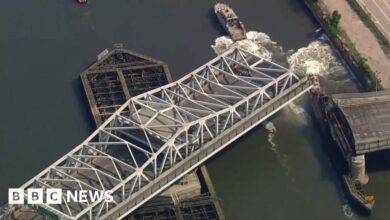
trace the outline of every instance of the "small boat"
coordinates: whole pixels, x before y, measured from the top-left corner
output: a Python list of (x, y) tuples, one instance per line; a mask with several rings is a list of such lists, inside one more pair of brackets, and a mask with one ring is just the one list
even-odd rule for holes
[(241, 40), (246, 39), (246, 30), (243, 23), (239, 20), (238, 16), (235, 13), (232, 8), (231, 8), (226, 4), (220, 3), (216, 3), (214, 7), (214, 9), (216, 16), (217, 16), (220, 23), (228, 34), (229, 34), (233, 41), (237, 41)]
[(77, 0), (78, 3), (83, 4), (87, 3), (87, 0)]

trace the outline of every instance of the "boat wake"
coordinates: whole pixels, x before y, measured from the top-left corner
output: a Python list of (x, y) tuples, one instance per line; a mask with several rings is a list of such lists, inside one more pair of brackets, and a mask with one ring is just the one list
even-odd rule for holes
[(276, 153), (278, 153), (277, 145), (274, 141), (274, 139), (276, 132), (276, 128), (274, 124), (272, 122), (266, 121), (264, 125), (264, 127), (268, 132), (268, 142), (269, 142), (271, 146), (271, 150)]
[(295, 118), (299, 121), (296, 123), (303, 124), (307, 124), (307, 123), (309, 120), (310, 116), (302, 106), (295, 103), (296, 102), (291, 102), (291, 103), (287, 105), (287, 110), (291, 112), (298, 117)]
[[(229, 37), (225, 36), (219, 37), (215, 40), (215, 44), (211, 46), (217, 55), (221, 54), (232, 47), (236, 46), (249, 51), (263, 58), (277, 62), (287, 67), (293, 72), (300, 75), (306, 75), (313, 74), (318, 75), (330, 82), (332, 87), (345, 87), (350, 81), (346, 75), (347, 70), (341, 62), (339, 62), (330, 45), (326, 43), (326, 39), (322, 37), (312, 42), (305, 47), (301, 48), (296, 51), (291, 50), (286, 53), (281, 46), (278, 46), (267, 34), (250, 30), (247, 34), (247, 39), (236, 42), (233, 42)], [(288, 165), (287, 155), (281, 153), (275, 141), (277, 129), (272, 122), (266, 121), (262, 124), (268, 132), (268, 141), (271, 147), (287, 176), (290, 176), (290, 169)], [(291, 111), (297, 116), (307, 123), (310, 118), (304, 108), (292, 102), (287, 110)], [(343, 212), (348, 219), (357, 219), (356, 215), (348, 204), (342, 206)]]
[(219, 55), (231, 48), (236, 46), (251, 52), (265, 59), (272, 60), (284, 58), (286, 64), (289, 65), (289, 69), (295, 73), (307, 75), (308, 74), (315, 74), (323, 76), (330, 75), (344, 69), (343, 65), (339, 62), (334, 54), (330, 45), (322, 41), (318, 40), (312, 42), (306, 47), (300, 48), (295, 52), (291, 50), (287, 53), (284, 52), (282, 47), (277, 45), (267, 34), (260, 32), (250, 31), (246, 33), (247, 39), (235, 42), (228, 36), (219, 37), (215, 40), (215, 44), (211, 46), (216, 54)]
[(288, 158), (286, 154), (280, 152), (280, 151), (278, 148), (278, 146), (275, 141), (275, 138), (277, 130), (275, 126), (272, 122), (268, 121), (265, 121), (263, 127), (267, 130), (268, 134), (268, 141), (271, 146), (271, 148), (270, 148), (275, 154), (281, 166), (284, 171), (286, 176), (291, 177), (292, 180), (294, 180), (291, 176), (290, 174), (291, 170), (288, 164)]
[[(295, 73), (302, 75), (315, 74), (327, 78), (334, 74), (338, 74), (339, 71), (345, 71), (343, 65), (339, 62), (334, 54), (330, 45), (320, 40), (314, 41), (307, 46), (299, 49), (295, 52), (291, 50), (286, 53), (284, 52), (282, 47), (277, 45), (267, 34), (261, 32), (249, 31), (247, 34), (247, 39), (235, 42), (231, 38), (227, 36), (218, 37), (215, 41), (215, 44), (211, 46), (216, 54), (219, 55), (231, 48), (236, 46), (251, 52), (266, 59), (276, 61), (280, 63), (286, 63), (289, 67), (289, 69)], [(307, 114), (304, 108), (292, 103), (288, 106), (296, 116), (297, 115), (305, 121), (307, 121)]]
[(242, 40), (235, 42), (228, 36), (224, 36), (220, 37), (215, 40), (215, 44), (211, 46), (216, 54), (219, 55), (233, 47), (238, 47), (246, 50), (265, 59), (270, 60), (272, 59), (272, 54), (273, 47), (276, 48), (276, 43), (271, 40), (269, 36), (264, 33), (252, 31), (246, 32), (247, 39)]
[(349, 219), (354, 220), (358, 219), (357, 218), (356, 214), (354, 213), (352, 209), (348, 204), (344, 204), (343, 207), (343, 212), (345, 216)]
[(338, 71), (344, 68), (342, 64), (339, 62), (334, 54), (330, 45), (321, 41), (315, 41), (310, 43), (307, 47), (300, 48), (294, 53), (287, 57), (288, 62), (290, 66), (290, 70), (295, 73), (304, 75), (311, 74), (317, 75), (326, 76), (333, 73)]

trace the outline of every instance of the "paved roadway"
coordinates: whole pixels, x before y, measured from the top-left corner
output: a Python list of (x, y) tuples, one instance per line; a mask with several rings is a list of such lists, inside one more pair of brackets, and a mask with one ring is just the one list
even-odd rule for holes
[(380, 29), (389, 40), (390, 40), (390, 0), (358, 0), (359, 4), (361, 4), (365, 10), (369, 12), (374, 20), (377, 24)]

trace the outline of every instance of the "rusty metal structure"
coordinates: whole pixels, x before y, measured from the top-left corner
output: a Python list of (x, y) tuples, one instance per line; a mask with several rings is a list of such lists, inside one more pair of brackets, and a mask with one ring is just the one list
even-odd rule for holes
[(101, 124), (125, 103), (130, 98), (159, 87), (169, 83), (172, 79), (167, 64), (163, 62), (132, 51), (121, 48), (116, 48), (110, 51), (104, 50), (98, 57), (98, 61), (81, 74), (81, 77), (91, 110), (97, 125)]
[[(95, 122), (96, 126), (99, 126), (126, 101), (132, 97), (143, 93), (172, 82), (171, 75), (168, 66), (165, 62), (132, 51), (118, 47), (111, 51), (103, 51), (98, 57), (98, 61), (84, 71), (80, 75)], [(147, 203), (126, 218), (133, 219), (186, 219), (190, 218), (197, 219), (225, 219), (214, 190), (211, 181), (208, 184), (206, 179), (202, 184), (203, 194), (176, 204), (169, 198), (160, 196)], [(202, 178), (209, 178), (206, 167), (205, 167), (197, 174)]]

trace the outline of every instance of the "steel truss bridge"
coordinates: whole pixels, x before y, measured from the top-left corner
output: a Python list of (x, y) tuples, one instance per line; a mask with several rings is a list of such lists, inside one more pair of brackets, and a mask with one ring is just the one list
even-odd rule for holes
[[(65, 191), (70, 190), (113, 191), (114, 203), (103, 202), (68, 203), (64, 201), (59, 205), (40, 205), (33, 208), (58, 216), (61, 219), (116, 219), (124, 217), (218, 152), (251, 129), (306, 92), (313, 88), (310, 78), (296, 75), (280, 65), (264, 59), (242, 49), (232, 48), (177, 81), (137, 96), (130, 99), (91, 135), (86, 140), (60, 159), (22, 186), (22, 188), (61, 188)], [(4, 216), (5, 220), (16, 207), (10, 205)]]

